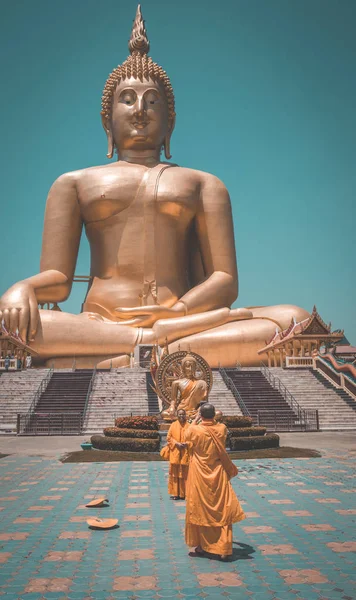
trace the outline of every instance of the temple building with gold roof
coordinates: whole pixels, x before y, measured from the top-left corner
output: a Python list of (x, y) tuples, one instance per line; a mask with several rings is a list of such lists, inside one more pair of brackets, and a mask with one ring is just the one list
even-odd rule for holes
[(267, 354), (269, 367), (274, 366), (307, 366), (312, 364), (312, 357), (314, 352), (319, 352), (322, 346), (328, 348), (338, 343), (344, 336), (344, 332), (339, 330), (331, 332), (331, 322), (328, 326), (322, 319), (315, 306), (314, 307), (310, 317), (298, 322), (293, 317), (288, 328), (279, 332), (277, 328), (274, 335), (258, 353), (260, 355)]

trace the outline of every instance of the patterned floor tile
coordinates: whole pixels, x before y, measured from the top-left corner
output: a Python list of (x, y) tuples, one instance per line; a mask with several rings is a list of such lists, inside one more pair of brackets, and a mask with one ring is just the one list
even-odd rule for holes
[[(4, 591), (9, 598), (25, 600), (55, 598), (85, 600), (151, 598), (234, 599), (239, 592), (251, 600), (327, 600), (354, 600), (354, 565), (352, 559), (356, 548), (351, 533), (356, 521), (356, 508), (351, 479), (355, 470), (351, 457), (337, 455), (304, 461), (294, 459), (239, 461), (240, 475), (231, 481), (247, 513), (247, 520), (234, 526), (234, 553), (231, 562), (223, 563), (217, 557), (201, 558), (189, 556), (184, 541), (185, 502), (173, 502), (167, 494), (167, 463), (62, 464), (54, 460), (31, 460), (21, 457), (0, 460), (1, 499), (0, 504), (0, 534), (1, 595)], [(88, 516), (118, 518), (120, 527), (111, 531), (89, 530), (86, 523)], [(85, 507), (86, 501), (106, 494), (110, 502), (108, 508), (91, 510)]]

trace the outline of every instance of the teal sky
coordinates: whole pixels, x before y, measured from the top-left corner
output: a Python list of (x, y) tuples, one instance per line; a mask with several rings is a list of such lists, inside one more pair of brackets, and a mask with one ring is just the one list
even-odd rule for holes
[[(349, 341), (356, 343), (355, 225), (356, 159), (356, 2), (352, 0), (227, 0), (213, 1), (205, 0), (142, 0), (142, 8), (151, 45), (151, 55), (169, 74), (176, 94), (177, 122), (172, 141), (173, 162), (213, 173), (223, 180), (230, 192), (233, 209), (240, 282), (239, 306), (287, 303), (297, 304), (311, 310), (315, 303), (322, 317), (335, 328), (344, 328)], [(127, 57), (127, 41), (136, 9), (136, 1), (60, 0), (52, 3), (47, 0), (1, 0), (0, 45), (1, 84), (0, 109), (1, 131), (0, 158), (1, 172), (1, 252), (0, 291), (5, 291), (12, 283), (38, 272), (45, 201), (50, 185), (61, 173), (106, 162), (106, 139), (100, 123), (100, 98), (107, 74)], [(78, 313), (85, 293), (85, 285), (76, 283), (63, 309)], [(76, 274), (89, 274), (89, 249), (83, 237)]]

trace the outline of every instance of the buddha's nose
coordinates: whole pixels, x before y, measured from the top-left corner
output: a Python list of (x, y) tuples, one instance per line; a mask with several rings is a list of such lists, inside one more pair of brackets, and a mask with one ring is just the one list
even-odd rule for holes
[(137, 116), (142, 117), (144, 114), (145, 107), (144, 100), (143, 98), (139, 98), (138, 96), (135, 107), (135, 112)]

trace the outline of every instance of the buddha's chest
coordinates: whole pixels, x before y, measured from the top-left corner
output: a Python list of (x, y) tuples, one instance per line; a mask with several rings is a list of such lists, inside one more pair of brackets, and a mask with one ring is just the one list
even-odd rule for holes
[(78, 189), (78, 194), (83, 221), (87, 223), (104, 221), (109, 221), (111, 217), (116, 217), (115, 221), (124, 220), (137, 216), (150, 218), (153, 214), (188, 224), (195, 214), (198, 199), (197, 186), (181, 177), (178, 169), (168, 168), (160, 173), (139, 169), (121, 170), (119, 168), (97, 173), (90, 173), (79, 182)]

